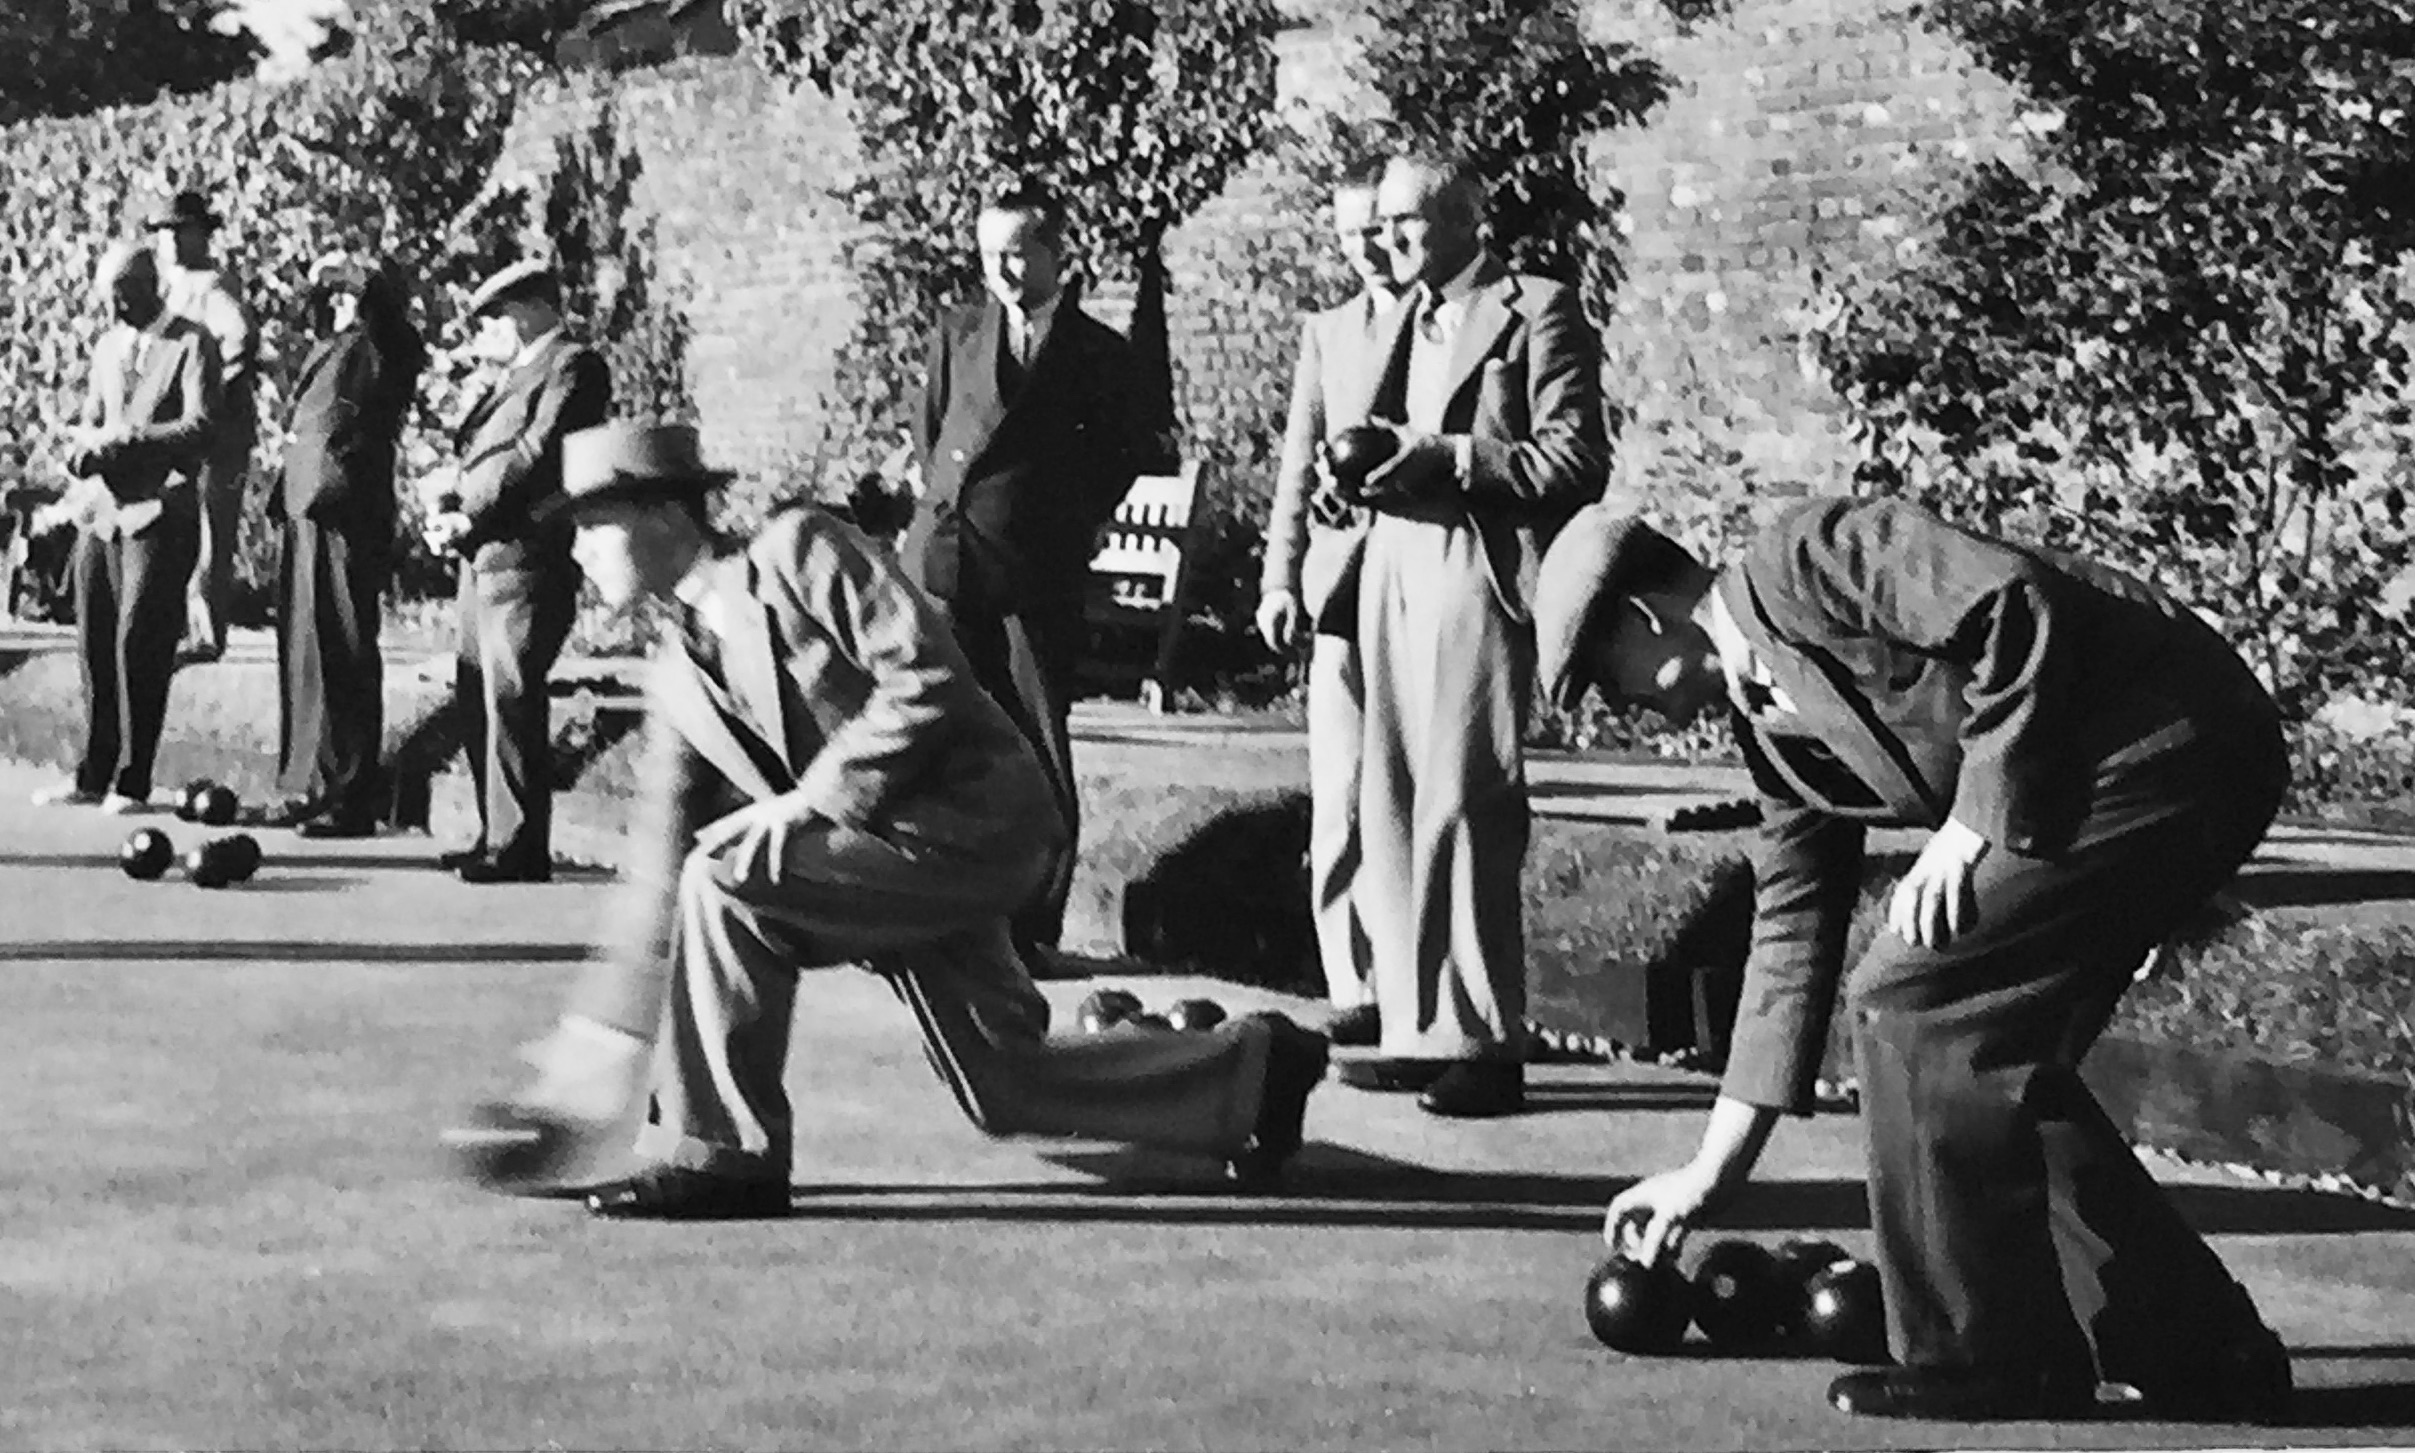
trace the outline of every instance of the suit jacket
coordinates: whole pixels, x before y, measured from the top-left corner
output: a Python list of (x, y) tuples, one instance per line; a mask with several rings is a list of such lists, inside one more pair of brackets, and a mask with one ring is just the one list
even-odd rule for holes
[[(1609, 455), (1601, 402), (1599, 342), (1572, 289), (1545, 278), (1509, 273), (1488, 256), (1476, 274), (1452, 348), (1442, 432), (1470, 436), (1469, 470), (1458, 497), (1443, 508), (1464, 514), (1483, 538), (1491, 578), (1502, 605), (1514, 619), (1525, 620), (1542, 551), (1573, 512), (1599, 497), (1605, 485)], [(1405, 396), (1417, 292), (1382, 319), (1380, 350), (1387, 363), (1376, 392), (1372, 413), (1394, 421), (1405, 419)]]
[(777, 514), (747, 548), (710, 566), (726, 632), (718, 683), (676, 645), (657, 658), (652, 687), (643, 805), (635, 827), (630, 916), (608, 940), (620, 951), (667, 962), (679, 872), (701, 826), (738, 804), (719, 791), (724, 781), (746, 801), (779, 800), (799, 826), (843, 827), (889, 839), (1039, 860), (1062, 850), (1064, 839), (1049, 781), (1020, 733), (981, 687), (939, 613), (859, 531), (816, 506)]
[(416, 373), (390, 365), (360, 326), (320, 342), (306, 359), (296, 379), (282, 462), (280, 507), (288, 520), (312, 520), (382, 550), (391, 541), (395, 515), (394, 479), (398, 442), (416, 383)]
[(473, 554), (474, 568), (485, 573), (549, 566), (567, 569), (573, 530), (567, 518), (541, 527), (532, 521), (535, 507), (561, 491), (561, 442), (568, 434), (604, 423), (611, 408), (611, 385), (606, 363), (594, 349), (559, 330), (532, 355), (509, 368), (474, 405), (455, 432), (460, 458), (462, 508), (471, 525), (459, 549)]
[(930, 336), (925, 381), (913, 424), (924, 489), (900, 546), (900, 558), (917, 584), (954, 610), (1043, 616), (1079, 608), (1099, 534), (1149, 458), (1130, 397), (1134, 355), (1125, 338), (1080, 310), (1078, 296), (1066, 295), (1015, 386), (1001, 378), (1006, 325), (1003, 306), (993, 300), (952, 312)]
[(222, 266), (190, 269), (171, 263), (161, 268), (161, 296), (169, 312), (209, 330), (218, 349), (225, 414), (219, 429), (221, 444), (236, 437), (248, 442), (257, 426), (253, 408), (257, 330), (254, 318), (231, 271)]
[(1304, 319), (1281, 456), (1265, 535), (1260, 594), (1283, 590), (1298, 595), (1310, 618), (1326, 630), (1351, 633), (1355, 618), (1347, 619), (1368, 523), (1366, 511), (1353, 510), (1348, 522), (1336, 525), (1313, 521), (1309, 506), (1317, 486), (1315, 459), (1319, 445), (1370, 418), (1388, 361), (1387, 302), (1365, 290), (1345, 302)]
[(141, 534), (166, 512), (193, 514), (198, 471), (213, 441), (220, 403), (219, 371), (215, 346), (207, 330), (164, 311), (148, 330), (115, 324), (102, 338), (95, 351), (78, 425), (120, 435), (125, 442), (64, 497), (67, 510), (82, 528), (101, 535)]
[(1736, 729), (1765, 806), (1754, 931), (1725, 1089), (1735, 1098), (1788, 1109), (1805, 1107), (1824, 1050), (1850, 914), (1859, 893), (1864, 827), (1873, 822), (1938, 826), (1951, 814), (2002, 851), (2049, 859), (2077, 832), (2101, 774), (2143, 767), (2205, 736), (2276, 718), (2272, 701), (2226, 642), (2198, 617), (2149, 585), (2104, 565), (1981, 536), (1900, 500), (1822, 500), (1795, 507), (1763, 530), (1716, 588), (1787, 709), (1736, 714)]

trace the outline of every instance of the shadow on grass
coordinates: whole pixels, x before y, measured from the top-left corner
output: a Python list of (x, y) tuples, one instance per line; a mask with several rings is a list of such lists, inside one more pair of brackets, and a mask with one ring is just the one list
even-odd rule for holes
[[(1043, 1181), (963, 1185), (818, 1184), (799, 1187), (791, 1216), (804, 1219), (1315, 1226), (1599, 1232), (1605, 1205), (1635, 1179), (1625, 1175), (1446, 1171), (1321, 1141), (1302, 1148), (1278, 1196), (1242, 1195), (1191, 1160), (1181, 1169), (1163, 1152), (1122, 1148), (1042, 1151), (1043, 1159), (1102, 1179), (1090, 1185)], [(2204, 1235), (2312, 1235), (2415, 1230), (2415, 1212), (2311, 1193), (2251, 1187), (2181, 1186), (2168, 1188), (2185, 1219)], [(1858, 1180), (1767, 1181), (1748, 1187), (1719, 1221), (1719, 1232), (1830, 1233), (1865, 1230), (1868, 1225), (1866, 1190)]]
[[(425, 870), (432, 873), (441, 871), (435, 847), (412, 853), (287, 852), (279, 848), (280, 839), (273, 836), (262, 842), (266, 866), (360, 873), (373, 870)], [(0, 868), (116, 868), (119, 860), (114, 852), (0, 854)], [(617, 875), (611, 869), (580, 865), (557, 865), (553, 870), (554, 882), (609, 882)], [(150, 824), (168, 832), (172, 839), (184, 832), (199, 836), (214, 836), (235, 830), (181, 829), (171, 824)]]
[(121, 939), (115, 940), (33, 941), (0, 944), (0, 962), (153, 962), (167, 960), (219, 963), (276, 962), (444, 964), (539, 962), (585, 962), (592, 954), (585, 943), (500, 942), (473, 944), (354, 943), (328, 942)]

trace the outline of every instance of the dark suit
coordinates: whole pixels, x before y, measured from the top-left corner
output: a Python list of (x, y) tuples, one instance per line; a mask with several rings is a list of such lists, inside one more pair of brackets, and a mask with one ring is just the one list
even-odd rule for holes
[(1770, 1108), (1804, 1109), (1823, 1052), (1869, 821), (1938, 825), (1950, 815), (1990, 842), (1975, 871), (1976, 923), (1933, 951), (1884, 933), (1842, 981), (1861, 1074), (1873, 1222), (1896, 1354), (1906, 1364), (2086, 1370), (2144, 1386), (2184, 1373), (2255, 1324), (2253, 1308), (2204, 1242), (2180, 1220), (2083, 1085), (2075, 1069), (2143, 958), (2251, 853), (2275, 811), (2288, 774), (2275, 706), (2225, 641), (2183, 607), (2119, 571), (1970, 534), (1902, 502), (1824, 501), (1796, 508), (1764, 531), (1718, 582), (1719, 597), (1768, 678), (1770, 701), (1736, 723), (1768, 810), (1755, 931), (1725, 1086), (1728, 1095)]
[[(1078, 811), (1066, 725), (1084, 636), (1084, 598), (1097, 539), (1143, 465), (1130, 393), (1133, 353), (1121, 335), (1086, 315), (1068, 290), (1026, 365), (1007, 357), (1004, 307), (994, 300), (949, 314), (930, 338), (926, 378), (915, 424), (924, 490), (899, 550), (908, 575), (944, 609), (980, 683), (1006, 708), (1052, 773), (1070, 839), (1078, 836)], [(1071, 842), (1054, 876), (1015, 925), (1025, 944), (1053, 946), (1060, 934), (1072, 863)]]
[(457, 548), (471, 557), (459, 581), (456, 698), (464, 712), (465, 749), (479, 803), (481, 847), (499, 866), (541, 871), (550, 859), (551, 768), (547, 677), (573, 622), (580, 576), (571, 555), (572, 529), (566, 520), (534, 524), (534, 508), (561, 490), (561, 442), (566, 435), (605, 422), (612, 400), (606, 363), (593, 349), (558, 330), (503, 375), (458, 428), (462, 508), (471, 525)]
[(416, 384), (416, 369), (383, 357), (364, 329), (356, 327), (315, 346), (296, 378), (277, 504), (284, 528), (278, 613), (281, 690), (280, 776), (283, 789), (350, 817), (374, 813), (382, 730), (381, 600), (391, 573), (397, 507), (394, 486), (397, 444)]
[(1543, 278), (1510, 274), (1489, 256), (1472, 263), (1450, 303), (1449, 336), (1421, 337), (1412, 325), (1430, 290), (1418, 287), (1376, 322), (1379, 368), (1360, 372), (1361, 393), (1327, 400), (1328, 425), (1375, 417), (1404, 422), (1419, 433), (1466, 438), (1466, 467), (1443, 497), (1379, 505), (1363, 541), (1354, 621), (1364, 693), (1358, 821), (1362, 868), (1353, 887), (1388, 1057), (1447, 1060), (1522, 1059), (1526, 978), (1520, 881), (1530, 825), (1521, 757), (1534, 662), (1529, 603), (1541, 551), (1571, 514), (1600, 496), (1607, 462), (1596, 338), (1571, 288)]
[(124, 442), (84, 471), (87, 480), (68, 495), (82, 531), (70, 566), (88, 715), (87, 738), (74, 775), (79, 790), (141, 799), (148, 795), (184, 618), (183, 597), (200, 542), (198, 480), (213, 439), (219, 401), (219, 368), (215, 344), (200, 326), (164, 313), (147, 330), (114, 325), (97, 346), (79, 424), (112, 432)]

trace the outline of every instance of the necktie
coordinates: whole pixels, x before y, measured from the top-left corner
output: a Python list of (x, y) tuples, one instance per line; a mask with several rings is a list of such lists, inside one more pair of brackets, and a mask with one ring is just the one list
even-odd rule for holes
[(683, 602), (679, 605), (677, 613), (683, 646), (700, 671), (715, 682), (723, 682), (720, 639), (705, 622), (701, 612), (694, 607)]

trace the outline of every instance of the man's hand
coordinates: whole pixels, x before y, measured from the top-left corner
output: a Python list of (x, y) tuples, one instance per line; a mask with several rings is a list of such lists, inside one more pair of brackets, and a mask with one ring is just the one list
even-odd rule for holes
[(1926, 949), (1938, 949), (1978, 921), (1972, 882), (1973, 870), (1989, 846), (1986, 838), (1951, 817), (1935, 831), (1889, 900), (1887, 928), (1909, 944)]
[(459, 471), (455, 468), (441, 466), (422, 477), (415, 486), (423, 511), (429, 515), (458, 512), (461, 492)]
[(430, 552), (439, 556), (454, 552), (459, 543), (467, 536), (471, 527), (467, 515), (456, 510), (432, 514), (423, 522), (422, 537)]
[(1380, 509), (1388, 505), (1403, 505), (1450, 498), (1459, 492), (1460, 484), (1456, 447), (1448, 436), (1419, 433), (1394, 425), (1398, 447), (1390, 459), (1366, 477), (1359, 492), (1367, 505)]
[(712, 856), (727, 853), (726, 863), (740, 878), (767, 879), (775, 877), (786, 856), (789, 837), (801, 824), (795, 803), (776, 797), (757, 801), (706, 824), (696, 835), (695, 850)]
[(1648, 1177), (1627, 1188), (1608, 1204), (1603, 1234), (1609, 1248), (1645, 1265), (1656, 1264), (1664, 1254), (1674, 1257), (1681, 1248), (1687, 1231), (1698, 1220), (1714, 1193), (1716, 1176), (1695, 1161)]
[(1274, 589), (1262, 594), (1256, 613), (1256, 627), (1269, 649), (1279, 653), (1289, 649), (1296, 634), (1301, 609), (1298, 597), (1289, 589)]

